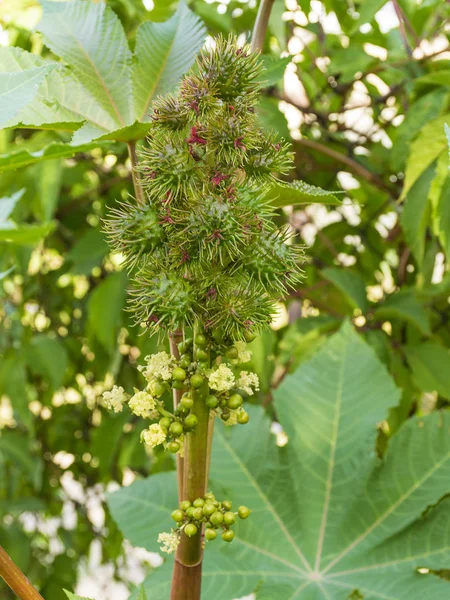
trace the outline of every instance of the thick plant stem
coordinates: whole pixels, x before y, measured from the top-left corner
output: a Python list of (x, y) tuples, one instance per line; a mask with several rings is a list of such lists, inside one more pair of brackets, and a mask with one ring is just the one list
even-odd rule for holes
[[(177, 472), (178, 494), (178, 499), (180, 503), (184, 498), (184, 459), (177, 454), (176, 456)], [(178, 349), (178, 344), (184, 339), (181, 331), (177, 330), (169, 334), (170, 351), (175, 358), (179, 359), (180, 355)], [(175, 410), (182, 396), (183, 391), (173, 389), (173, 400), (174, 410)]]
[(38, 592), (31, 584), (26, 577), (12, 560), (3, 548), (0, 545), (0, 575), (17, 597), (21, 600), (45, 600)]
[(132, 141), (128, 143), (128, 149), (131, 166), (133, 184), (135, 192), (136, 199), (139, 204), (145, 204), (145, 196), (139, 172), (137, 171), (138, 161), (136, 150), (136, 142)]
[[(204, 402), (209, 390), (206, 380), (201, 388), (194, 391), (193, 395), (194, 403), (192, 411), (197, 417), (198, 423), (194, 431), (186, 435), (184, 471), (184, 499), (192, 502), (199, 497), (203, 497), (207, 491), (209, 460), (209, 452), (208, 433), (210, 425), (209, 409)], [(199, 530), (195, 536), (188, 538), (183, 532), (176, 554), (172, 581), (171, 600), (200, 600), (203, 548), (203, 531)]]
[(262, 51), (264, 46), (264, 41), (270, 15), (274, 1), (275, 0), (261, 0), (251, 39), (251, 49), (253, 52)]

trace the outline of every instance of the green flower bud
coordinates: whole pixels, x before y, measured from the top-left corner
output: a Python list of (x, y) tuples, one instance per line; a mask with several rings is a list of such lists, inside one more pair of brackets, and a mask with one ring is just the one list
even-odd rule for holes
[(223, 408), (220, 416), (223, 421), (227, 421), (229, 420), (231, 415), (230, 414), (229, 410), (227, 408)]
[(193, 518), (198, 521), (200, 521), (203, 517), (203, 512), (202, 508), (194, 508), (193, 514)]
[(224, 500), (223, 502), (222, 500), (222, 506), (226, 511), (230, 511), (232, 507), (232, 502), (228, 500)]
[(193, 339), (189, 337), (185, 339), (186, 348), (188, 349), (192, 347), (193, 343)]
[(208, 357), (208, 352), (202, 349), (203, 348), (198, 348), (196, 352), (196, 356), (197, 360), (202, 361), (207, 361)]
[(203, 384), (204, 383), (204, 379), (202, 376), (198, 374), (195, 374), (191, 376), (190, 380), (191, 386), (195, 389), (196, 389), (200, 388)]
[(186, 378), (186, 371), (183, 369), (179, 367), (177, 367), (173, 370), (172, 375), (172, 377), (174, 380), (183, 382)]
[(190, 365), (192, 361), (192, 359), (191, 355), (187, 354), (183, 354), (180, 358), (179, 364), (181, 368), (185, 369), (189, 368)]
[(237, 416), (237, 422), (240, 424), (244, 424), (248, 423), (249, 419), (249, 414), (245, 411), (240, 411)]
[(180, 353), (181, 354), (182, 354), (186, 353), (187, 349), (187, 346), (185, 341), (181, 341), (177, 346)]
[(199, 333), (195, 336), (195, 344), (199, 347), (206, 347), (207, 345), (207, 340), (205, 336), (203, 334)]
[(183, 382), (178, 380), (174, 380), (173, 382), (172, 380), (172, 388), (178, 390), (183, 388)]
[(190, 523), (185, 526), (184, 531), (187, 537), (192, 537), (196, 535), (198, 531), (198, 528), (193, 524)]
[(193, 407), (194, 403), (192, 397), (188, 396), (183, 396), (180, 400), (180, 404), (183, 408), (187, 409), (191, 409)]
[(233, 541), (235, 535), (234, 532), (235, 531), (229, 530), (225, 531), (224, 531), (221, 536), (224, 541), (229, 543)]
[(162, 428), (168, 430), (170, 426), (172, 420), (167, 417), (164, 417), (160, 419), (159, 423)]
[(184, 422), (185, 428), (189, 430), (193, 429), (197, 426), (198, 422), (198, 418), (193, 414), (189, 414), (186, 418)]
[(187, 500), (180, 502), (180, 509), (186, 512), (191, 506), (191, 502)]
[(158, 381), (152, 381), (149, 386), (149, 390), (153, 396), (159, 397), (164, 393), (165, 389), (164, 385)]
[(172, 433), (175, 437), (179, 437), (183, 432), (183, 426), (178, 422), (174, 422), (170, 425), (169, 429), (170, 433)]
[(234, 394), (228, 399), (227, 403), (227, 406), (231, 409), (236, 409), (240, 407), (243, 403), (243, 399), (241, 395), (239, 394)]
[(182, 510), (178, 509), (175, 509), (171, 514), (172, 519), (176, 522), (182, 522), (184, 519), (184, 514)]
[(207, 541), (211, 541), (215, 539), (216, 539), (217, 535), (216, 531), (213, 529), (207, 528), (205, 531), (205, 538)]
[(203, 498), (196, 498), (193, 503), (194, 507), (199, 508), (203, 507), (205, 504), (205, 502)]
[(226, 354), (227, 358), (232, 359), (237, 359), (239, 355), (239, 353), (236, 347), (232, 346), (231, 347), (227, 349)]
[(245, 506), (240, 506), (238, 509), (238, 514), (241, 519), (246, 519), (250, 516), (251, 510)]
[(203, 513), (207, 516), (209, 517), (210, 516), (216, 511), (216, 507), (212, 503), (208, 502), (204, 505), (203, 509)]
[(210, 516), (210, 522), (215, 526), (220, 526), (223, 522), (223, 515), (221, 512), (217, 511)]
[(205, 400), (206, 405), (208, 408), (213, 409), (217, 407), (218, 405), (218, 399), (213, 395), (208, 395)]
[(193, 506), (191, 506), (186, 510), (186, 514), (188, 518), (192, 519), (194, 518), (193, 514), (195, 509)]
[(236, 515), (232, 512), (227, 511), (223, 516), (225, 525), (230, 526), (234, 524), (236, 520)]
[(172, 441), (167, 444), (167, 450), (171, 453), (175, 454), (176, 453), (180, 450), (180, 445), (178, 442)]

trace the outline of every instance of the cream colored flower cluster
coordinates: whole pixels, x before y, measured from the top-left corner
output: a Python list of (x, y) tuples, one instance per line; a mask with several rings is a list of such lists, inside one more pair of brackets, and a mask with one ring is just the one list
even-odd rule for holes
[(159, 379), (166, 381), (171, 379), (173, 370), (176, 365), (174, 357), (165, 352), (159, 352), (145, 357), (146, 365), (138, 367), (146, 379), (148, 383), (152, 382)]
[(180, 542), (180, 533), (175, 531), (172, 529), (170, 533), (164, 532), (158, 535), (158, 543), (162, 544), (160, 548), (164, 552), (168, 554), (175, 552)]
[(153, 448), (154, 447), (165, 442), (166, 440), (166, 432), (164, 431), (159, 423), (151, 424), (148, 429), (143, 430), (141, 433), (141, 441)]
[(107, 408), (117, 413), (123, 411), (123, 405), (127, 402), (128, 398), (123, 388), (124, 387), (114, 385), (110, 391), (106, 391), (102, 394), (104, 402)]
[(136, 391), (136, 392), (129, 402), (129, 407), (135, 415), (145, 418), (156, 419), (159, 417), (159, 412), (155, 409), (157, 409), (157, 402), (152, 395), (145, 391)]

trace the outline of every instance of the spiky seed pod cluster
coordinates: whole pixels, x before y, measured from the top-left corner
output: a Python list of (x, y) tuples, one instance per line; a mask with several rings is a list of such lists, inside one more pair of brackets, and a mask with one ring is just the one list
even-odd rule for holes
[(140, 151), (142, 178), (146, 193), (146, 206), (125, 204), (112, 213), (107, 224), (107, 231), (113, 247), (124, 254), (127, 267), (135, 271), (131, 305), (138, 321), (154, 331), (162, 327), (171, 330), (202, 324), (207, 330), (218, 329), (230, 340), (238, 340), (269, 324), (275, 312), (275, 301), (301, 280), (301, 250), (293, 244), (286, 233), (278, 231), (271, 218), (274, 211), (264, 198), (277, 176), (291, 169), (292, 158), (286, 144), (259, 128), (255, 111), (263, 68), (258, 55), (238, 46), (235, 38), (218, 39), (215, 48), (201, 54), (194, 69), (185, 76), (177, 94), (158, 99), (154, 106), (153, 119), (146, 148)]

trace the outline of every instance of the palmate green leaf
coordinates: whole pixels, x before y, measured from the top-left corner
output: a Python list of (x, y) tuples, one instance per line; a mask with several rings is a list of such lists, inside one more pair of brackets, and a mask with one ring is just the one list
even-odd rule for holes
[(387, 298), (384, 302), (379, 304), (379, 308), (374, 311), (374, 316), (377, 320), (384, 319), (399, 319), (407, 321), (419, 329), (425, 335), (431, 335), (431, 331), (429, 321), (429, 316), (425, 308), (418, 298), (416, 292), (412, 289), (403, 288), (402, 290), (393, 294)]
[(48, 65), (23, 71), (4, 73), (0, 73), (0, 128), (4, 127), (7, 123), (19, 113), (21, 109), (31, 102), (35, 95), (40, 84), (56, 65)]
[(364, 313), (368, 308), (368, 303), (365, 284), (363, 279), (359, 274), (349, 270), (335, 267), (329, 267), (322, 270), (322, 275), (336, 286), (344, 295), (347, 299), (350, 305), (354, 308), (360, 308)]
[(55, 227), (55, 222), (49, 222), (41, 224), (17, 224), (9, 219), (14, 207), (23, 195), (26, 190), (21, 190), (8, 197), (0, 198), (0, 242), (7, 242), (22, 246), (33, 246), (41, 239), (49, 234)]
[[(379, 460), (375, 451), (378, 424), (399, 401), (401, 394), (371, 348), (346, 324), (312, 359), (287, 378), (275, 393), (276, 412), (288, 438), (287, 446), (278, 448), (270, 431), (270, 420), (261, 408), (250, 407), (251, 421), (245, 428), (218, 427), (213, 446), (211, 487), (218, 496), (230, 497), (235, 505), (245, 504), (254, 510), (248, 520), (237, 524), (235, 540), (228, 547), (218, 541), (206, 544), (202, 599), (229, 600), (254, 592), (257, 600), (347, 600), (360, 594), (365, 600), (417, 600), (448, 597), (450, 584), (433, 575), (418, 575), (416, 568), (442, 569), (450, 562), (450, 501), (437, 502), (450, 490), (450, 414), (437, 412), (423, 419), (411, 418), (391, 440), (385, 458)], [(156, 551), (158, 533), (171, 527), (170, 511), (177, 505), (175, 473), (164, 473), (133, 484), (108, 497), (113, 516), (126, 536), (134, 544)], [(163, 566), (152, 573), (144, 583), (149, 600), (167, 600), (169, 596), (172, 560), (167, 560)]]
[(90, 600), (90, 599), (83, 597), (81, 597), (66, 590), (64, 590), (64, 592), (69, 600)]
[(279, 182), (272, 186), (266, 195), (267, 199), (271, 200), (273, 205), (277, 207), (281, 207), (299, 204), (309, 204), (314, 203), (338, 205), (342, 202), (335, 196), (336, 192), (327, 191), (299, 180), (288, 183)]

